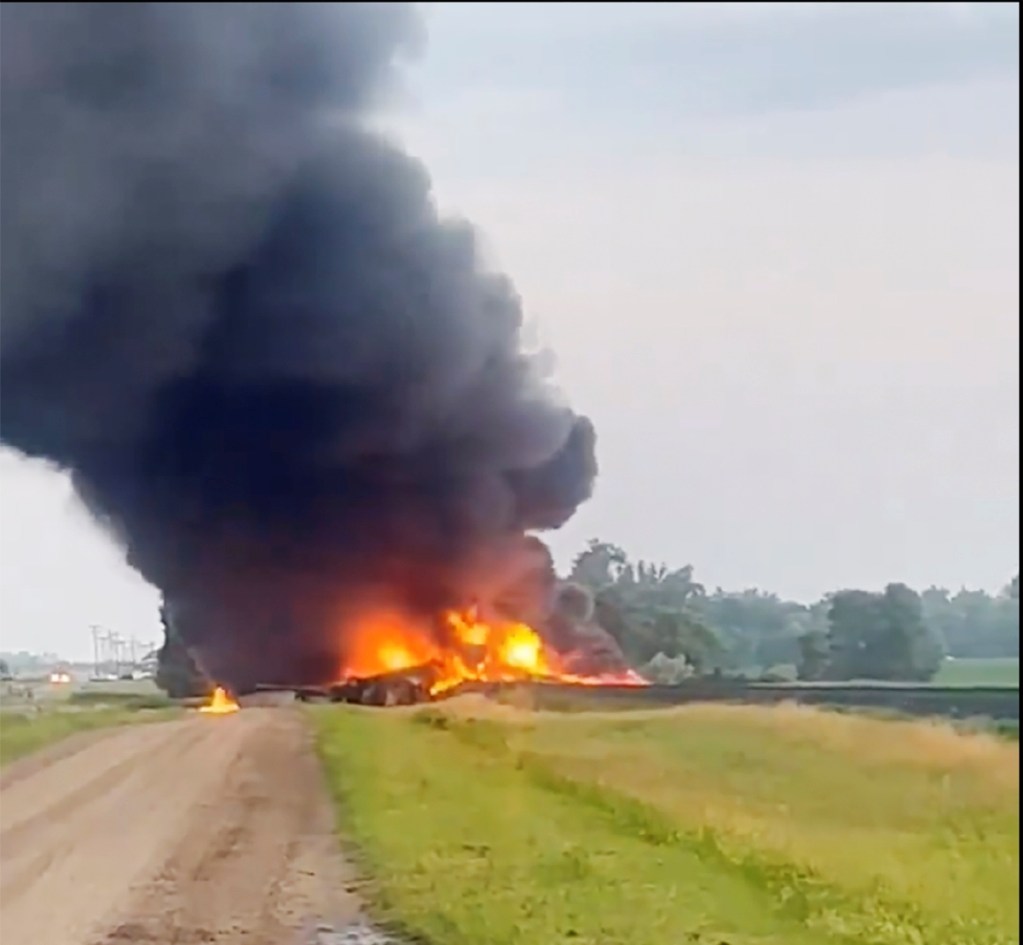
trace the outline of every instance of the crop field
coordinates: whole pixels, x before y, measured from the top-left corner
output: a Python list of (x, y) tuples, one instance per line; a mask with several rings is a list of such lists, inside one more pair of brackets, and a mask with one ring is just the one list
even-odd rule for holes
[(935, 685), (968, 687), (975, 686), (996, 686), (1019, 687), (1019, 658), (1007, 658), (977, 659), (965, 658), (964, 659), (946, 660), (933, 681)]
[(1018, 942), (1018, 744), (929, 722), (890, 721), (788, 705), (769, 707), (707, 705), (629, 712), (538, 713), (467, 695), (436, 707), (381, 712), (343, 706), (310, 709), (343, 833), (369, 883), (368, 895), (379, 916), (421, 941), (449, 945), (573, 942), (585, 945), (696, 943), (704, 945), (1007, 945)]

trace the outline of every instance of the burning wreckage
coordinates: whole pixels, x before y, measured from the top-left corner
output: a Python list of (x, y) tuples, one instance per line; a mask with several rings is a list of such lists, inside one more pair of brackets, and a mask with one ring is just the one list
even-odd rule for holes
[[(646, 681), (628, 666), (613, 639), (595, 624), (583, 629), (573, 628), (572, 638), (578, 649), (559, 653), (530, 625), (509, 620), (484, 621), (475, 606), (463, 613), (451, 611), (443, 616), (444, 633), (429, 634), (391, 616), (378, 616), (355, 630), (353, 655), (340, 670), (339, 681), (329, 685), (293, 687), (300, 700), (319, 699), (379, 706), (408, 705), (442, 698), (477, 684), (529, 681), (584, 685), (646, 686)], [(283, 687), (262, 685), (255, 689), (274, 689)]]
[[(530, 554), (534, 566), (504, 598), (502, 605), (473, 605), (463, 611), (448, 610), (432, 621), (416, 620), (411, 614), (378, 607), (353, 619), (336, 634), (339, 648), (334, 669), (325, 668), (323, 680), (314, 684), (281, 678), (231, 686), (238, 693), (290, 690), (301, 700), (324, 700), (380, 706), (409, 705), (443, 698), (477, 685), (530, 682), (623, 687), (646, 686), (647, 682), (630, 668), (615, 640), (594, 621), (589, 596), (581, 587), (557, 581), (547, 549), (535, 538), (523, 541), (523, 558)], [(533, 602), (533, 624), (508, 617), (508, 610)], [(540, 610), (534, 605), (540, 601), (548, 602)]]
[(374, 108), (399, 74), (395, 64), (419, 44), (422, 23), (413, 4), (84, 4), (4, 4), (0, 34), (3, 105), (0, 289), (0, 437), (5, 445), (68, 471), (79, 499), (124, 549), (130, 566), (162, 593), (178, 638), (211, 678), (236, 694), (264, 685), (318, 687), (372, 702), (436, 696), (465, 682), (520, 678), (638, 681), (591, 615), (570, 612), (536, 533), (560, 527), (592, 493), (597, 470), (594, 426), (570, 408), (553, 383), (550, 359), (527, 345), (521, 303), (509, 279), (489, 268), (473, 227), (439, 214), (424, 166), (378, 130)]

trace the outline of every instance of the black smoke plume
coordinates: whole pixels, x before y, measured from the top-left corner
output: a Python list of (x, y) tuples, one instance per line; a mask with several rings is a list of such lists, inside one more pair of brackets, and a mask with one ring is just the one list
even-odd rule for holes
[(324, 681), (343, 654), (345, 613), (378, 596), (424, 614), (472, 598), (479, 575), (519, 547), (525, 531), (560, 526), (590, 494), (595, 471), (593, 426), (559, 400), (537, 358), (524, 351), (520, 302), (507, 278), (486, 270), (471, 226), (438, 217), (424, 167), (369, 128), (366, 120), (393, 77), (395, 60), (421, 39), (415, 12), (404, 4), (20, 3), (2, 5), (0, 427), (4, 443), (70, 470), (79, 496), (126, 548), (130, 563), (163, 592), (179, 631), (209, 672), (228, 683)]

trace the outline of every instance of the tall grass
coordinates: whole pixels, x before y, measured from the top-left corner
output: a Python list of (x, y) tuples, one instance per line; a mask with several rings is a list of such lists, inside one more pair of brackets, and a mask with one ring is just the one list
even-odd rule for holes
[(1018, 942), (1018, 746), (991, 737), (963, 734), (940, 724), (884, 721), (794, 707), (760, 708), (715, 705), (611, 715), (534, 713), (476, 700), (456, 700), (441, 709), (386, 713), (339, 709), (316, 710), (319, 743), (346, 825), (376, 880), (377, 901), (384, 914), (431, 942), (719, 943), (874, 943), (878, 945), (1006, 945)]

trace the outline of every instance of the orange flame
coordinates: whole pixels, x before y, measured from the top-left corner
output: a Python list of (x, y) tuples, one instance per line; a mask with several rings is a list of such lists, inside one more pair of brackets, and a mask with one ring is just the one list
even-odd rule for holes
[(209, 703), (198, 708), (201, 713), (217, 715), (227, 714), (235, 712), (240, 708), (238, 704), (223, 688), (218, 686), (214, 690)]
[(460, 611), (448, 611), (443, 618), (451, 644), (442, 646), (428, 628), (395, 613), (375, 613), (351, 628), (348, 634), (349, 646), (342, 672), (342, 678), (365, 677), (430, 665), (435, 675), (429, 691), (436, 696), (464, 682), (508, 682), (527, 679), (544, 679), (592, 685), (622, 684), (643, 686), (647, 682), (631, 670), (621, 674), (597, 676), (577, 676), (563, 672), (557, 654), (548, 647), (536, 631), (526, 624), (512, 621), (487, 622), (481, 619), (476, 607)]

